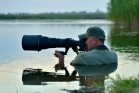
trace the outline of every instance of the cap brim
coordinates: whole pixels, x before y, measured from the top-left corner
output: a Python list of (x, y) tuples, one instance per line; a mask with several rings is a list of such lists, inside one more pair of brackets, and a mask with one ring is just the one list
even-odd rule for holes
[(83, 39), (87, 38), (87, 34), (86, 33), (78, 35), (79, 39)]

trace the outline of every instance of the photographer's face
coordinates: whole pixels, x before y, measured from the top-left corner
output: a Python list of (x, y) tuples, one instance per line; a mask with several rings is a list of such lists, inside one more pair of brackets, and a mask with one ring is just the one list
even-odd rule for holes
[(88, 51), (92, 50), (95, 46), (95, 37), (87, 37), (85, 44), (86, 44), (87, 48)]

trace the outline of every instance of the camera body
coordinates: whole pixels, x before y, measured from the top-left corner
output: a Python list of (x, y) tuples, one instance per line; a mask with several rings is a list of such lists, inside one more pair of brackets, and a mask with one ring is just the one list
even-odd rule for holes
[[(66, 49), (64, 54), (66, 55), (68, 51), (69, 48), (72, 48), (74, 52), (76, 52), (77, 54), (78, 50), (81, 51), (85, 51), (85, 40), (82, 39), (82, 40), (77, 41), (71, 38), (62, 39), (58, 38), (51, 38), (46, 36), (36, 35), (24, 35), (22, 39), (22, 48), (25, 50), (40, 51), (43, 49), (54, 48), (64, 48)], [(79, 49), (76, 47), (79, 46)]]

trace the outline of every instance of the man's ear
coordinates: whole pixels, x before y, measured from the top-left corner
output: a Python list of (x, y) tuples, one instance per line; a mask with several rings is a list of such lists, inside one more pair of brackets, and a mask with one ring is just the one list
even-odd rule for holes
[(95, 35), (93, 38), (93, 42), (96, 43), (97, 41), (97, 37)]

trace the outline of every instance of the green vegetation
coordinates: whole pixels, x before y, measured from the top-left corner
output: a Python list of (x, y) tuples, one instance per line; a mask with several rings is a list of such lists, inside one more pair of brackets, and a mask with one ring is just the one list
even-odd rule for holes
[(117, 74), (117, 76), (116, 80), (112, 79), (113, 83), (114, 83), (114, 87), (111, 89), (110, 93), (138, 93), (139, 89), (139, 79), (137, 78), (131, 78), (133, 77), (126, 79), (128, 78), (123, 78), (123, 79), (119, 76)]
[(110, 36), (108, 37), (111, 43), (112, 50), (122, 53), (127, 53), (125, 54), (127, 59), (133, 61), (134, 64), (135, 60), (137, 63), (139, 60), (139, 41), (138, 43), (139, 39), (139, 33), (137, 29), (131, 29), (133, 30), (129, 29), (126, 29), (122, 28), (124, 29), (116, 28), (112, 28), (111, 31)]
[(83, 11), (81, 12), (72, 12), (58, 13), (43, 13), (37, 14), (23, 13), (12, 13), (4, 14), (0, 14), (0, 19), (106, 19), (107, 14), (102, 12), (98, 11), (91, 13), (93, 12), (87, 12)]
[[(125, 47), (125, 49), (129, 46), (135, 47), (139, 47), (139, 41), (138, 43), (139, 39), (139, 34), (138, 30), (135, 30), (131, 29), (133, 30), (127, 29), (113, 28), (112, 27), (111, 33), (109, 39), (110, 37), (111, 42), (111, 46), (114, 47), (118, 47), (116, 48), (121, 47)], [(132, 51), (134, 51), (133, 49)]]
[(121, 25), (131, 27), (131, 28), (138, 27), (139, 25), (139, 0), (110, 0), (110, 3), (108, 5), (108, 18), (114, 21), (117, 25)]

